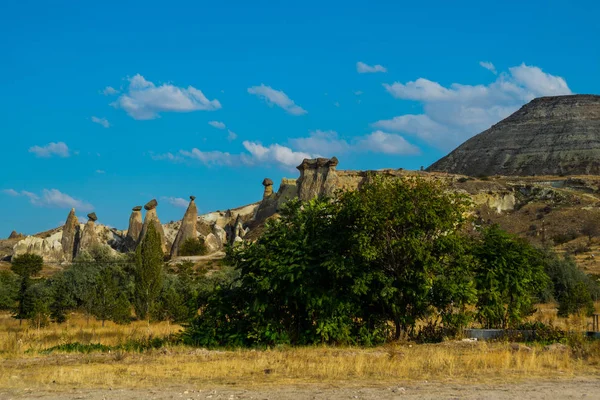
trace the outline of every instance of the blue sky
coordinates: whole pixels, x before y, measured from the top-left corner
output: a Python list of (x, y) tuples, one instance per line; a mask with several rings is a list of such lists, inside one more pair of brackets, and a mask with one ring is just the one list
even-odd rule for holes
[(81, 216), (94, 209), (101, 223), (125, 229), (131, 208), (157, 197), (161, 221), (181, 219), (188, 195), (196, 195), (201, 213), (239, 206), (261, 199), (263, 178), (297, 177), (294, 167), (306, 156), (338, 156), (340, 169), (417, 168), (431, 164), (458, 144), (506, 116), (535, 96), (573, 93), (600, 93), (600, 49), (597, 24), (600, 6), (593, 1), (461, 2), (431, 1), (301, 1), (139, 2), (5, 1), (0, 4), (0, 111), (4, 168), (0, 168), (0, 237), (14, 229), (29, 234), (59, 226), (73, 205)]

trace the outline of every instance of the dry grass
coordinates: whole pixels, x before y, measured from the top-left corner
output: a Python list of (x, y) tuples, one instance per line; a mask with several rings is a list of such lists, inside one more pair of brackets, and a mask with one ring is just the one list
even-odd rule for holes
[(118, 325), (108, 321), (103, 328), (101, 323), (93, 318), (88, 319), (80, 314), (72, 314), (66, 323), (60, 324), (51, 324), (40, 329), (31, 326), (26, 320), (21, 324), (7, 313), (2, 313), (0, 317), (0, 357), (14, 357), (23, 355), (27, 352), (38, 351), (62, 344), (78, 342), (83, 344), (98, 343), (109, 346), (118, 346), (134, 340), (142, 340), (153, 337), (165, 337), (180, 330), (180, 326), (167, 323), (168, 322), (153, 323), (149, 326), (145, 321), (137, 321), (127, 325)]
[(133, 388), (193, 384), (201, 387), (209, 385), (242, 385), (246, 387), (256, 384), (283, 385), (309, 383), (334, 383), (377, 384), (411, 380), (423, 380), (480, 382), (520, 380), (542, 377), (546, 379), (579, 376), (597, 376), (600, 356), (585, 360), (573, 358), (569, 351), (553, 351), (535, 347), (531, 350), (514, 350), (506, 343), (470, 343), (454, 342), (437, 345), (395, 345), (371, 349), (339, 348), (298, 348), (258, 351), (244, 350), (220, 352), (178, 347), (143, 353), (32, 356), (6, 360), (0, 365), (0, 387), (10, 388), (37, 387), (122, 387)]
[[(105, 327), (93, 320), (88, 324), (82, 316), (73, 316), (67, 324), (53, 325), (39, 330), (20, 325), (6, 315), (0, 316), (0, 387), (18, 389), (35, 387), (52, 390), (64, 388), (101, 388), (112, 387), (145, 388), (190, 384), (200, 387), (212, 385), (234, 385), (248, 387), (254, 385), (283, 385), (313, 383), (328, 383), (362, 385), (373, 385), (415, 380), (475, 382), (515, 381), (536, 378), (550, 379), (579, 376), (597, 377), (600, 373), (600, 343), (592, 344), (584, 357), (575, 357), (571, 350), (559, 349), (549, 350), (540, 345), (516, 350), (507, 343), (449, 342), (435, 345), (393, 344), (372, 349), (319, 347), (283, 348), (260, 351), (251, 350), (211, 351), (181, 346), (172, 346), (140, 353), (119, 351), (86, 354), (68, 353), (41, 354), (36, 351), (71, 342), (98, 343), (115, 346), (131, 340), (165, 336), (176, 331), (180, 327), (161, 323), (148, 326), (143, 322), (122, 326), (107, 323)], [(541, 311), (549, 315), (553, 311), (549, 308)]]

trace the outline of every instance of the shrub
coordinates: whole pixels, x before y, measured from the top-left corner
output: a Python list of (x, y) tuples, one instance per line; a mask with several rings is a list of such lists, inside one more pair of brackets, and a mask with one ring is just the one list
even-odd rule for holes
[(207, 249), (204, 242), (196, 238), (189, 238), (184, 241), (184, 243), (180, 246), (179, 253), (182, 256), (194, 256), (203, 255), (207, 253)]

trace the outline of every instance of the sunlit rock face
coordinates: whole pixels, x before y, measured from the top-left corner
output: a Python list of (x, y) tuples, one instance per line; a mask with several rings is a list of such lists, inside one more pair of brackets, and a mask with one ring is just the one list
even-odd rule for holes
[(512, 115), (470, 139), (446, 156), (429, 167), (427, 171), (438, 171), (471, 176), (494, 175), (522, 176), (541, 175), (600, 175), (600, 96), (592, 95), (572, 95), (536, 98)]
[(154, 198), (144, 206), (146, 213), (143, 224), (138, 243), (142, 242), (146, 235), (150, 224), (154, 225), (156, 230), (159, 234), (161, 241), (161, 246), (163, 253), (167, 253), (167, 249), (165, 237), (165, 233), (162, 225), (158, 217), (156, 209), (158, 203)]
[(194, 196), (190, 196), (190, 202), (188, 207), (185, 213), (176, 237), (172, 244), (171, 251), (171, 257), (177, 257), (179, 253), (180, 246), (188, 239), (194, 239), (199, 235), (196, 229), (196, 225), (198, 217), (198, 212)]
[(300, 176), (297, 181), (296, 185), (298, 189), (298, 197), (304, 201), (320, 196), (332, 196), (337, 188), (338, 184), (338, 180), (335, 169), (338, 164), (338, 159), (334, 157), (330, 159), (325, 158), (309, 159), (305, 159), (297, 168), (300, 172)]

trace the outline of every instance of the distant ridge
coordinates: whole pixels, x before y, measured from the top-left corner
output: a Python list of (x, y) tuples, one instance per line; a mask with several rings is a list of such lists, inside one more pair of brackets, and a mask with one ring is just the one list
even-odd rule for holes
[(485, 131), (471, 138), (447, 155), (430, 166), (427, 170), (474, 176), (495, 175), (529, 176), (534, 175), (600, 175), (600, 95), (568, 95), (536, 98), (511, 115)]

